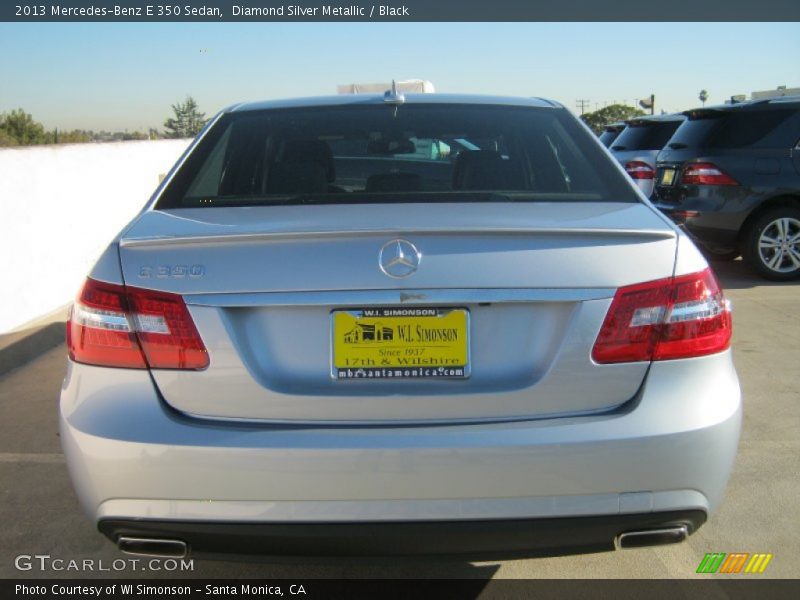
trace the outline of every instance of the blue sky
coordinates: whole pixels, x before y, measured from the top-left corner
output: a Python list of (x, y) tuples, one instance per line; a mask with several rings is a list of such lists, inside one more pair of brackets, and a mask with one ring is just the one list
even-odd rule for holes
[(698, 104), (697, 95), (702, 87), (709, 91), (711, 103), (721, 102), (732, 95), (784, 85), (800, 88), (800, 23), (691, 23), (685, 24), (617, 23), (424, 23), (378, 24), (295, 23), (143, 24), (0, 23), (0, 112), (21, 106), (48, 127), (122, 130), (161, 127), (173, 103), (191, 94), (208, 114), (236, 101), (335, 93), (336, 84), (410, 78), (430, 79), (440, 92), (464, 92), (543, 96), (559, 100), (575, 111), (576, 99), (589, 99), (591, 109), (616, 100), (630, 102), (655, 92), (658, 109), (683, 110)]

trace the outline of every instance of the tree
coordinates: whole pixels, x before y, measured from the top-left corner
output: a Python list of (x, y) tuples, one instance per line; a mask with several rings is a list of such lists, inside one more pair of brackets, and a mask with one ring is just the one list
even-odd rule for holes
[(184, 138), (193, 137), (197, 135), (206, 123), (205, 113), (199, 112), (197, 103), (191, 96), (187, 96), (185, 103), (178, 103), (171, 106), (175, 116), (174, 118), (169, 118), (165, 121), (164, 125), (167, 130), (164, 137), (173, 138)]
[(91, 132), (76, 129), (71, 131), (58, 132), (57, 143), (87, 143), (91, 141)]
[(699, 99), (702, 103), (703, 107), (708, 98), (708, 94), (707, 90), (703, 89), (702, 89), (699, 94)]
[(580, 118), (597, 134), (600, 134), (605, 126), (610, 123), (624, 121), (639, 116), (645, 115), (644, 111), (634, 107), (620, 104), (613, 104), (596, 111), (583, 114)]
[(20, 108), (12, 111), (6, 115), (0, 115), (0, 139), (9, 140), (14, 140), (17, 144), (5, 144), (8, 145), (25, 145), (46, 143), (46, 135), (43, 125), (33, 120), (32, 116)]
[(0, 115), (0, 148), (5, 147), (14, 146), (18, 145), (18, 141), (2, 128), (2, 115)]
[(67, 144), (86, 143), (91, 141), (91, 132), (77, 129), (66, 131), (55, 129), (47, 133), (43, 142), (43, 143), (50, 144)]

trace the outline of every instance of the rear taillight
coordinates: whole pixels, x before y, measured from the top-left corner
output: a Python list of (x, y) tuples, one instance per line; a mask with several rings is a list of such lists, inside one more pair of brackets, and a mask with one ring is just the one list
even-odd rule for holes
[(711, 185), (732, 186), (739, 185), (738, 182), (712, 163), (704, 162), (690, 163), (685, 165), (681, 177), (681, 183), (689, 185)]
[(632, 179), (639, 180), (652, 180), (655, 176), (655, 171), (653, 167), (642, 161), (630, 161), (625, 164), (625, 170)]
[(180, 369), (202, 369), (208, 366), (208, 354), (183, 300), (179, 295), (99, 282), (89, 278), (73, 306), (67, 328), (67, 342), (70, 358), (77, 362), (95, 365), (129, 368)]
[(88, 279), (79, 296), (73, 305), (67, 327), (67, 342), (70, 358), (75, 361), (89, 364), (133, 368), (146, 368), (145, 360), (127, 314), (127, 304), (124, 287), (103, 283)]
[(592, 351), (592, 357), (596, 363), (615, 363), (688, 358), (721, 352), (729, 347), (732, 329), (730, 308), (712, 271), (707, 269), (701, 272), (623, 287), (617, 290)]

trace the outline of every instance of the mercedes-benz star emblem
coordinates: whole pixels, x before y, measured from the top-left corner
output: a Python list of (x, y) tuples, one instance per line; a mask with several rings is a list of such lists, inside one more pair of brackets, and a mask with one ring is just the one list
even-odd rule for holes
[(379, 256), (379, 265), (384, 274), (390, 277), (398, 279), (407, 277), (413, 274), (417, 269), (421, 261), (422, 255), (412, 243), (403, 239), (396, 239), (387, 243), (381, 248)]

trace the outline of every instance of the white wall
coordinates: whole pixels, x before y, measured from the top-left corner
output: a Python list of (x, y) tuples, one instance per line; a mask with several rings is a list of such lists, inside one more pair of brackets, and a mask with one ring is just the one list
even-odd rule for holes
[(158, 184), (158, 176), (169, 170), (188, 144), (190, 140), (159, 140), (0, 149), (0, 283), (0, 334), (15, 329), (70, 302), (75, 296), (93, 263), (111, 240), (144, 205)]

